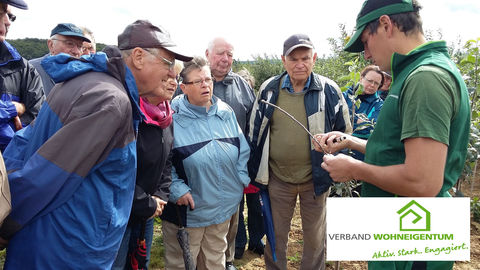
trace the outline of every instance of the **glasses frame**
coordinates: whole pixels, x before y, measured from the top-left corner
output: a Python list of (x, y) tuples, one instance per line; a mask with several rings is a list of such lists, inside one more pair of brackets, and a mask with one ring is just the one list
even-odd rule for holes
[(2, 17), (6, 15), (8, 18), (10, 22), (14, 22), (16, 20), (17, 16), (12, 13), (8, 11), (4, 10), (5, 11), (0, 11), (0, 17)]
[(8, 13), (7, 11), (7, 15), (10, 21), (10, 22), (14, 22), (16, 19), (17, 18), (16, 15), (15, 15), (11, 13)]
[(150, 54), (159, 59), (165, 64), (167, 65), (169, 70), (173, 71), (175, 66), (175, 59), (172, 60), (174, 61), (171, 61), (158, 54), (156, 54), (150, 51), (149, 49), (144, 48), (142, 49), (146, 51)]
[(187, 82), (182, 82), (182, 83), (187, 85), (191, 84), (195, 86), (199, 86), (198, 87), (202, 86), (204, 82), (208, 84), (209, 85), (213, 83), (213, 79), (209, 77), (205, 78), (193, 81)]
[(365, 77), (362, 78), (365, 79), (369, 84), (373, 85), (378, 88), (380, 87), (381, 83), (379, 83), (373, 80), (369, 79), (368, 79)]
[(75, 47), (79, 50), (81, 51), (79, 52), (83, 52), (83, 43), (82, 41), (82, 45), (77, 44), (74, 42), (70, 40), (66, 40), (54, 38), (53, 38), (50, 40), (55, 40), (60, 41), (66, 45), (68, 47), (66, 48), (73, 49)]
[(81, 52), (82, 51), (83, 52), (87, 52), (87, 51), (91, 53), (94, 49), (93, 50), (93, 45), (92, 45), (89, 47), (82, 46)]

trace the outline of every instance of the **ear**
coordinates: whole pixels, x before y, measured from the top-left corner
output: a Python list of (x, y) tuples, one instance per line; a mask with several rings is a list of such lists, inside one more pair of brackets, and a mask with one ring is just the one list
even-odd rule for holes
[(313, 63), (315, 63), (317, 58), (317, 54), (315, 51), (313, 58)]
[(379, 19), (379, 29), (380, 29), (386, 33), (388, 37), (391, 37), (393, 32), (394, 25), (392, 21), (388, 15), (382, 15)]
[(142, 49), (138, 47), (137, 47), (133, 49), (131, 54), (130, 56), (132, 65), (137, 69), (142, 70), (145, 64), (145, 60), (146, 52)]
[(47, 41), (47, 45), (50, 53), (51, 54), (55, 53), (53, 51), (53, 45), (54, 41), (50, 39), (48, 39)]
[(181, 89), (184, 94), (187, 94), (186, 89), (186, 85), (182, 83), (181, 82), (180, 87)]
[(205, 55), (208, 60), (209, 55), (209, 51), (207, 48), (205, 51)]
[(283, 65), (285, 66), (285, 56), (282, 55), (281, 57)]

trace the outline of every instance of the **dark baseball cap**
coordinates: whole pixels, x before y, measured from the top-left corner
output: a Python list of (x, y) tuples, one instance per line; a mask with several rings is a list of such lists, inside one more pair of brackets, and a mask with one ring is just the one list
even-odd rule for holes
[(308, 36), (304, 34), (295, 34), (291, 36), (284, 42), (283, 52), (283, 56), (288, 56), (291, 52), (297, 48), (302, 47), (306, 47), (312, 49), (314, 48), (313, 44)]
[(345, 46), (344, 50), (350, 52), (360, 52), (364, 50), (363, 42), (362, 44), (361, 40), (361, 36), (367, 24), (379, 18), (383, 15), (389, 15), (401, 13), (415, 11), (411, 0), (366, 0), (363, 4), (361, 10), (357, 16), (356, 25), (356, 29), (354, 34), (349, 41)]
[(74, 36), (79, 37), (85, 41), (90, 42), (92, 42), (87, 38), (83, 35), (83, 31), (78, 27), (73, 24), (69, 23), (59, 23), (51, 32), (51, 36), (58, 34), (66, 36)]
[(28, 6), (25, 1), (21, 0), (0, 0), (0, 3), (5, 3), (9, 5), (13, 6), (17, 8), (27, 10), (28, 8)]
[(145, 48), (162, 48), (174, 54), (176, 59), (187, 62), (193, 59), (193, 57), (187, 56), (185, 54), (179, 53), (177, 45), (171, 40), (170, 35), (165, 29), (160, 26), (156, 26), (146, 20), (138, 20), (127, 26), (123, 32), (118, 37), (118, 48), (121, 50), (125, 50), (132, 49), (136, 47)]

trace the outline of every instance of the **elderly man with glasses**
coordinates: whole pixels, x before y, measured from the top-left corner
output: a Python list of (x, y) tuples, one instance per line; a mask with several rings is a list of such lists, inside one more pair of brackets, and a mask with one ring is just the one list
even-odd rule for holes
[(83, 54), (83, 42), (91, 43), (91, 40), (85, 36), (83, 31), (78, 27), (70, 23), (59, 23), (51, 32), (50, 38), (47, 42), (49, 53), (39, 58), (36, 58), (29, 61), (36, 69), (40, 75), (42, 80), (45, 96), (49, 96), (48, 95), (55, 84), (51, 77), (46, 73), (42, 64), (43, 60), (48, 57), (62, 53), (68, 54), (73, 57), (78, 58)]
[[(9, 241), (4, 269), (111, 269), (128, 223), (136, 190), (137, 158), (137, 138), (143, 134), (141, 121), (152, 114), (141, 114), (142, 102), (140, 98), (160, 97), (165, 101), (165, 84), (171, 78), (175, 78), (175, 72), (161, 58), (173, 63), (175, 59), (186, 61), (192, 59), (179, 53), (165, 30), (146, 21), (140, 20), (129, 25), (118, 37), (118, 57), (108, 57), (104, 54), (78, 59), (63, 54), (47, 57), (41, 64), (58, 84), (53, 88), (33, 125), (17, 132), (4, 153), (5, 163), (8, 170), (12, 199), (12, 211), (0, 228), (0, 237)], [(163, 116), (159, 115), (154, 120), (161, 121)]]
[(5, 40), (11, 24), (17, 18), (12, 12), (12, 6), (21, 9), (27, 9), (26, 2), (19, 0), (12, 1), (0, 0), (0, 7), (0, 95), (0, 150), (3, 151), (10, 141), (16, 131), (29, 124), (37, 115), (44, 100), (43, 88), (40, 77), (33, 66), (19, 54), (17, 50), (13, 47)]

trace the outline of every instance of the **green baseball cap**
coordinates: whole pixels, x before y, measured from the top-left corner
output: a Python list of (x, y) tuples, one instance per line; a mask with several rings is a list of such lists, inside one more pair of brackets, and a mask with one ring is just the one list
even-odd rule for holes
[(383, 15), (389, 15), (415, 11), (411, 0), (366, 0), (363, 4), (361, 10), (357, 16), (356, 25), (356, 29), (354, 34), (349, 41), (345, 46), (344, 50), (348, 52), (362, 52), (364, 49), (363, 43), (361, 41), (361, 36), (367, 24), (379, 18)]

